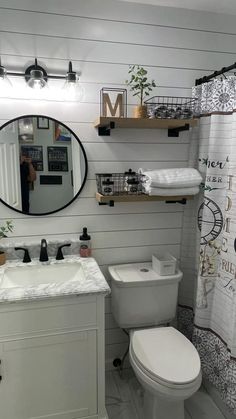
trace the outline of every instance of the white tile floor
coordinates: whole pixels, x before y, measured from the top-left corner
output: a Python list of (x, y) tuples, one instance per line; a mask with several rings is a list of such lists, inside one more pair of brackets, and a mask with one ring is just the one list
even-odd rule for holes
[[(106, 406), (109, 417), (109, 419), (149, 419), (142, 416), (142, 390), (131, 369), (125, 369), (122, 374), (122, 378), (117, 371), (107, 372), (106, 375)], [(185, 402), (185, 419), (225, 419), (208, 394), (202, 387), (197, 393)]]

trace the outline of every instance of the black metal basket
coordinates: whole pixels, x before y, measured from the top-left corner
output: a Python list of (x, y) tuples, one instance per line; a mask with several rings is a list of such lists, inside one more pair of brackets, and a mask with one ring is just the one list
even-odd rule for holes
[(97, 189), (100, 194), (105, 195), (135, 195), (142, 194), (142, 183), (143, 175), (138, 173), (134, 172), (130, 169), (129, 171), (122, 173), (102, 173), (96, 174)]
[(190, 119), (197, 116), (196, 111), (196, 101), (197, 99), (189, 97), (183, 97), (161, 96), (155, 96), (145, 101), (146, 106), (147, 104), (148, 117), (151, 119)]

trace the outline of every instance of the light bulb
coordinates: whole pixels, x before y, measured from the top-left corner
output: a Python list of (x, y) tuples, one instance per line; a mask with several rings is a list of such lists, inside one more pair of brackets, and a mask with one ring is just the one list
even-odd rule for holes
[(0, 96), (2, 96), (4, 97), (9, 95), (9, 93), (12, 89), (12, 84), (8, 77), (7, 78), (7, 73), (4, 67), (0, 65)]
[(44, 78), (43, 71), (42, 71), (38, 69), (32, 69), (30, 72), (30, 77), (27, 83), (29, 87), (30, 87), (36, 90), (39, 90), (46, 86), (47, 81)]
[(84, 94), (84, 90), (80, 83), (77, 80), (75, 81), (66, 80), (63, 87), (63, 96), (66, 101), (78, 101), (80, 102), (83, 98)]
[(70, 60), (68, 71), (66, 76), (66, 80), (62, 89), (63, 93), (64, 100), (69, 101), (81, 101), (83, 98), (84, 94), (84, 90), (80, 83), (79, 84), (79, 79), (76, 72), (72, 70), (72, 63)]

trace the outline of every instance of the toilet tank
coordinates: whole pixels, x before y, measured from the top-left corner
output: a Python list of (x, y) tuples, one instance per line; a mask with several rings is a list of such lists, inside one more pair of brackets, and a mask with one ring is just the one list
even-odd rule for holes
[(178, 293), (178, 285), (182, 277), (183, 273), (179, 270), (173, 275), (165, 276), (161, 276), (153, 270), (151, 261), (143, 263), (136, 263), (110, 266), (108, 269), (111, 277), (111, 287), (112, 311), (116, 321), (121, 328), (133, 328), (164, 324), (171, 321), (175, 317)]

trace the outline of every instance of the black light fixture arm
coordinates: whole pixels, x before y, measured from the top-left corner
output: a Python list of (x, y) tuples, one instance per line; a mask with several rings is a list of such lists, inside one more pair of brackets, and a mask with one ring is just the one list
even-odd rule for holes
[(213, 72), (213, 73), (208, 76), (205, 76), (201, 78), (195, 80), (195, 86), (198, 86), (202, 84), (203, 83), (205, 83), (218, 76), (221, 75), (225, 74), (225, 73), (234, 69), (236, 69), (236, 62), (231, 65), (232, 66), (224, 67), (221, 70)]
[(72, 63), (73, 62), (69, 61), (69, 66), (66, 78), (67, 78), (68, 81), (72, 82), (76, 82), (76, 72), (73, 71), (72, 67)]

